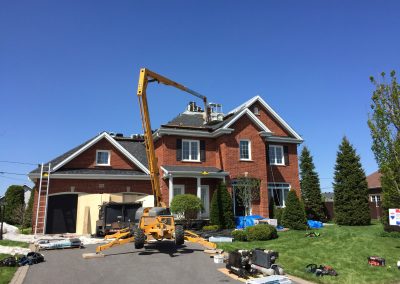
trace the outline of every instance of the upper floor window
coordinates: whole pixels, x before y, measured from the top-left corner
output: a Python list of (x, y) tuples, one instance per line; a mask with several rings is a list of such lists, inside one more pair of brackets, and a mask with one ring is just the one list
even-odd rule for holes
[(270, 145), (269, 148), (269, 161), (270, 165), (285, 165), (284, 157), (284, 153), (283, 146), (277, 145)]
[(110, 151), (106, 150), (97, 150), (96, 153), (96, 165), (101, 166), (109, 166), (110, 164)]
[(250, 140), (240, 140), (239, 144), (240, 156), (240, 160), (251, 160), (251, 144)]
[(200, 161), (200, 144), (198, 140), (182, 140), (182, 160), (185, 161)]

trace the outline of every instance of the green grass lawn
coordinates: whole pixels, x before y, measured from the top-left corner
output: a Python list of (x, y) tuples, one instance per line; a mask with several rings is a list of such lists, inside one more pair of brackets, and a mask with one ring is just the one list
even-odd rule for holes
[[(337, 225), (327, 226), (317, 231), (322, 235), (318, 238), (308, 238), (304, 237), (306, 231), (294, 231), (280, 232), (278, 239), (268, 241), (223, 243), (217, 246), (227, 251), (238, 249), (265, 248), (274, 250), (279, 252), (279, 258), (277, 262), (283, 266), (286, 273), (319, 283), (400, 283), (400, 270), (397, 269), (397, 261), (400, 260), (400, 239), (379, 236), (383, 229), (381, 224), (375, 223), (373, 225), (360, 227), (336, 226)], [(333, 267), (340, 275), (336, 277), (329, 276), (317, 277), (312, 274), (305, 272), (306, 265), (311, 263), (329, 265)], [(372, 267), (367, 264), (367, 256), (379, 256), (386, 259), (386, 267)]]
[[(17, 267), (0, 267), (0, 284), (5, 284), (10, 282), (13, 276), (17, 269)], [(3, 259), (10, 256), (11, 255), (4, 254), (0, 254), (0, 259)]]
[(29, 243), (16, 241), (8, 240), (0, 240), (0, 245), (5, 246), (11, 246), (18, 247), (27, 248), (29, 247)]

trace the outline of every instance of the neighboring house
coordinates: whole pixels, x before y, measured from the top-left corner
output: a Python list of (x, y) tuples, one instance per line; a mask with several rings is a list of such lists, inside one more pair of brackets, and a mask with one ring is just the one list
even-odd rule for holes
[(325, 202), (333, 202), (334, 200), (334, 193), (332, 192), (323, 192), (322, 194), (321, 192), (322, 198), (324, 201)]
[(377, 171), (367, 176), (368, 190), (369, 197), (369, 201), (377, 203), (382, 201), (382, 196), (381, 177), (381, 172)]
[[(220, 182), (225, 182), (233, 195), (235, 215), (243, 215), (243, 208), (235, 196), (235, 178), (247, 175), (261, 180), (260, 199), (252, 204), (252, 213), (268, 217), (270, 201), (284, 208), (287, 194), (290, 189), (295, 189), (300, 194), (298, 167), (297, 147), (303, 140), (261, 97), (256, 96), (227, 114), (212, 112), (213, 121), (205, 124), (204, 113), (193, 105), (171, 121), (163, 125), (154, 133), (155, 149), (160, 171), (160, 184), (164, 202), (169, 204), (175, 195), (186, 193), (197, 195), (202, 201), (205, 209), (200, 218), (208, 219), (212, 194)], [(90, 233), (95, 233), (95, 222), (98, 216), (98, 205), (108, 201), (140, 201), (145, 206), (153, 206), (153, 199), (147, 161), (143, 142), (135, 136), (129, 138), (104, 132), (51, 161), (49, 196), (46, 220), (45, 197), (41, 197), (37, 232), (42, 233), (46, 221), (46, 233), (66, 231), (80, 233), (84, 231), (84, 224), (90, 223)], [(36, 211), (40, 172), (39, 167), (28, 175), (35, 184), (34, 220)]]

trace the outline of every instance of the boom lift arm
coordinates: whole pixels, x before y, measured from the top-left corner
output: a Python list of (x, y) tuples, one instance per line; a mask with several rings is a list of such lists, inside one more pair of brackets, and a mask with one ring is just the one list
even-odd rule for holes
[(159, 176), (159, 171), (157, 163), (157, 158), (155, 154), (154, 144), (147, 99), (146, 92), (148, 83), (155, 82), (161, 83), (179, 89), (203, 100), (204, 104), (204, 118), (207, 123), (209, 120), (209, 112), (207, 102), (207, 98), (199, 93), (188, 88), (163, 76), (144, 68), (143, 67), (140, 71), (137, 94), (141, 113), (142, 125), (144, 132), (144, 137), (147, 159), (148, 159), (151, 183), (154, 196), (154, 202), (156, 207), (167, 207), (165, 203), (162, 200), (162, 194), (160, 189)]

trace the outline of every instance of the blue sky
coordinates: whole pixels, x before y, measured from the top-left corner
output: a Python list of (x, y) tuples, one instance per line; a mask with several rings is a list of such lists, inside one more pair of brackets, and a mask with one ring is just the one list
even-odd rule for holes
[[(131, 1), (39, 1), (0, 1), (0, 93), (1, 101), (0, 122), (0, 161), (28, 162), (34, 164), (47, 161), (105, 130), (128, 134), (141, 132), (136, 92), (139, 67), (146, 67), (184, 84), (205, 95), (212, 101), (222, 103), (226, 112), (255, 95), (261, 95), (305, 140), (313, 155), (321, 180), (323, 191), (330, 191), (337, 148), (344, 134), (356, 148), (367, 174), (376, 170), (367, 121), (373, 87), (368, 78), (383, 71), (395, 70), (400, 73), (399, 1)], [(167, 121), (183, 110), (191, 97), (170, 88), (158, 86), (149, 88), (149, 96), (153, 128)], [(10, 184), (29, 183), (24, 175), (0, 174), (0, 196)], [(27, 173), (35, 166), (0, 162), (0, 172)]]

